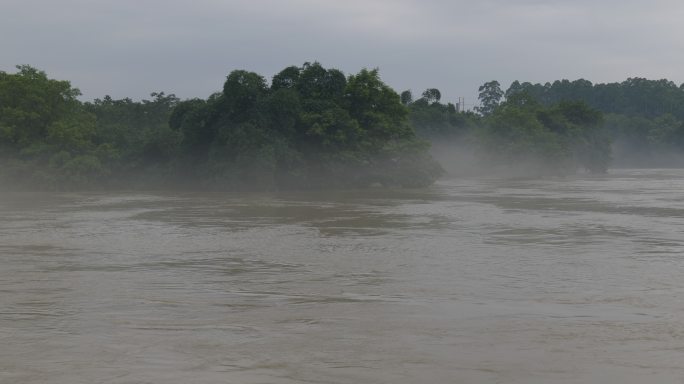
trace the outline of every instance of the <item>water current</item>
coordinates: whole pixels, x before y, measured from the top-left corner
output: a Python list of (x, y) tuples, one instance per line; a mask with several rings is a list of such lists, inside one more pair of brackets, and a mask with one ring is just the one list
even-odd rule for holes
[(684, 170), (613, 170), (607, 175), (544, 180), (446, 179), (427, 189), (273, 193), (0, 193), (0, 383), (19, 383), (200, 383), (679, 383), (684, 383)]

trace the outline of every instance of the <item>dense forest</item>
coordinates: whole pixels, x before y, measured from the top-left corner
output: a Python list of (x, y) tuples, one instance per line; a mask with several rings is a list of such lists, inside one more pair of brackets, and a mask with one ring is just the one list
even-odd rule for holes
[(684, 84), (677, 86), (674, 82), (663, 79), (659, 80), (650, 80), (642, 78), (630, 78), (620, 83), (595, 84), (583, 79), (572, 81), (565, 80), (542, 84), (513, 82), (504, 95), (508, 98), (515, 94), (525, 93), (546, 106), (565, 100), (582, 101), (591, 107), (604, 113), (605, 127), (613, 142), (614, 154), (614, 164), (619, 165), (644, 166), (683, 166), (682, 155), (684, 151)]
[[(436, 89), (427, 89), (420, 99), (413, 101), (409, 91), (402, 92), (402, 100), (409, 109), (409, 118), (418, 135), (429, 140), (436, 149), (442, 149), (440, 159), (446, 168), (479, 172), (499, 169), (506, 173), (519, 173), (520, 168), (530, 175), (563, 174), (583, 168), (592, 172), (603, 172), (609, 166), (657, 167), (684, 166), (684, 84), (679, 86), (669, 80), (649, 80), (641, 78), (631, 78), (621, 83), (595, 84), (583, 79), (572, 81), (564, 80), (543, 84), (521, 83), (515, 80), (505, 92), (497, 81), (486, 82), (479, 89), (480, 106), (473, 112), (459, 112), (455, 104), (440, 104), (440, 92)], [(453, 167), (458, 161), (468, 163), (466, 167)], [(452, 156), (456, 152), (466, 152), (469, 156)]]
[(153, 93), (152, 99), (136, 102), (129, 99), (115, 100), (109, 97), (83, 103), (78, 101), (79, 92), (67, 82), (49, 79), (44, 72), (22, 65), (16, 74), (0, 73), (0, 178), (4, 186), (25, 185), (46, 188), (117, 188), (198, 187), (229, 190), (251, 189), (258, 190), (349, 187), (379, 185), (411, 187), (429, 185), (442, 174), (442, 169), (429, 154), (429, 143), (417, 137), (408, 120), (408, 112), (397, 93), (381, 81), (377, 70), (365, 70), (347, 77), (339, 70), (323, 68), (319, 63), (307, 63), (300, 67), (289, 67), (274, 76), (270, 84), (261, 76), (252, 72), (237, 70), (228, 75), (222, 91), (203, 99), (180, 100), (172, 95)]
[[(416, 187), (429, 185), (445, 172), (431, 155), (431, 150), (448, 171), (460, 162), (468, 162), (472, 171), (513, 173), (523, 169), (530, 176), (565, 175), (581, 169), (597, 173), (605, 172), (613, 157), (625, 164), (629, 158), (633, 165), (655, 165), (684, 151), (684, 88), (664, 80), (629, 79), (622, 83), (596, 85), (584, 80), (536, 84), (515, 82), (504, 92), (496, 80), (480, 86), (480, 106), (474, 111), (461, 111), (455, 104), (441, 102), (441, 92), (431, 87), (415, 99), (409, 90), (398, 94), (381, 80), (378, 70), (363, 70), (351, 75), (313, 63), (284, 68), (269, 81), (254, 72), (235, 70), (228, 75), (221, 91), (202, 99), (182, 100), (162, 92), (152, 93), (150, 100), (113, 99), (108, 96), (88, 102), (79, 101), (79, 92), (67, 81), (51, 79), (45, 73), (30, 66), (18, 66), (16, 73), (0, 72), (0, 187), (55, 189), (101, 188), (205, 188), (225, 190), (261, 190), (360, 187), (374, 185)], [(459, 152), (469, 156), (444, 156)]]
[[(496, 172), (512, 176), (533, 176), (566, 175), (582, 169), (595, 173), (605, 172), (610, 162), (610, 139), (603, 127), (603, 114), (580, 101), (564, 101), (545, 106), (526, 93), (518, 93), (501, 102), (503, 94), (497, 82), (493, 81), (480, 86), (480, 106), (477, 112), (458, 112), (454, 104), (440, 104), (440, 92), (436, 89), (427, 89), (419, 100), (412, 101), (408, 90), (401, 94), (410, 112), (410, 120), (418, 135), (432, 142), (433, 146), (441, 150), (438, 157), (447, 169), (483, 173)], [(464, 152), (471, 156), (453, 156), (459, 154)], [(453, 162), (464, 162), (465, 167)]]

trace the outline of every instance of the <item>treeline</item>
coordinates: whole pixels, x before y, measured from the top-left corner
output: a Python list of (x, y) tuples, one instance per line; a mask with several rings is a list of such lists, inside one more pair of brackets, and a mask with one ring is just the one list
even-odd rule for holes
[[(402, 92), (402, 99), (409, 111), (410, 119), (418, 134), (431, 142), (440, 150), (468, 152), (473, 156), (466, 158), (441, 151), (438, 156), (446, 168), (489, 173), (496, 171), (501, 174), (533, 176), (566, 175), (581, 169), (594, 173), (602, 173), (606, 171), (610, 162), (610, 138), (603, 126), (603, 114), (582, 102), (565, 100), (549, 105), (544, 105), (526, 92), (511, 94), (506, 100), (498, 82), (492, 81), (479, 88), (481, 105), (476, 112), (459, 112), (454, 104), (440, 102), (441, 95), (438, 89), (427, 89), (418, 100), (413, 100), (410, 91)], [(452, 162), (466, 161), (465, 167)]]
[(20, 66), (15, 74), (0, 72), (0, 181), (5, 187), (16, 185), (56, 189), (64, 188), (193, 187), (219, 188), (223, 190), (358, 187), (376, 184), (408, 187), (430, 185), (443, 171), (428, 153), (429, 144), (417, 137), (408, 120), (408, 112), (397, 93), (381, 81), (377, 70), (364, 70), (346, 77), (340, 70), (323, 68), (319, 63), (307, 63), (300, 67), (289, 67), (274, 76), (270, 84), (257, 73), (238, 70), (230, 73), (221, 91), (205, 99), (180, 100), (172, 95), (153, 93), (153, 99), (136, 102), (129, 99), (115, 100), (109, 97), (85, 103), (78, 101), (79, 92), (66, 81), (50, 80), (44, 72), (28, 66)]
[[(677, 154), (684, 150), (684, 90), (670, 82), (629, 79), (622, 83), (594, 85), (586, 81), (560, 81), (545, 85), (515, 82), (505, 92), (495, 80), (480, 86), (480, 107), (467, 113), (451, 103), (442, 103), (440, 90), (431, 87), (415, 99), (409, 90), (399, 94), (383, 83), (377, 70), (363, 70), (351, 75), (313, 63), (284, 68), (269, 81), (254, 72), (235, 70), (228, 75), (222, 90), (204, 99), (181, 100), (174, 96), (155, 92), (150, 100), (113, 99), (109, 96), (89, 102), (78, 101), (79, 91), (68, 82), (51, 79), (43, 72), (29, 66), (19, 66), (16, 73), (0, 72), (0, 187), (33, 187), (49, 189), (98, 188), (207, 188), (227, 190), (254, 189), (258, 190), (360, 187), (375, 185), (414, 187), (432, 184), (444, 171), (430, 154), (430, 143), (440, 151), (434, 151), (447, 170), (464, 161), (479, 172), (523, 173), (529, 176), (564, 175), (583, 169), (596, 173), (605, 172), (611, 161), (611, 147), (623, 148), (612, 155), (619, 157), (626, 151), (640, 165), (649, 165), (655, 155), (670, 151)], [(470, 158), (448, 156), (468, 152)]]
[(605, 114), (605, 126), (614, 143), (614, 155), (616, 164), (639, 166), (651, 166), (684, 165), (681, 156), (684, 150), (684, 84), (678, 86), (673, 82), (665, 79), (657, 80), (650, 80), (642, 78), (631, 78), (619, 83), (603, 83), (595, 84), (583, 79), (572, 81), (565, 80), (542, 84), (514, 81), (505, 93), (506, 98), (516, 94), (525, 93), (546, 106), (566, 100), (581, 101)]
[[(521, 83), (515, 80), (505, 92), (497, 81), (486, 82), (479, 90), (480, 105), (475, 112), (457, 112), (455, 105), (439, 103), (439, 89), (427, 89), (419, 100), (413, 101), (408, 90), (402, 97), (410, 111), (410, 118), (419, 136), (427, 138), (437, 146), (443, 145), (445, 140), (461, 144), (460, 149), (468, 148), (473, 151), (479, 170), (500, 166), (512, 168), (511, 164), (522, 164), (530, 171), (535, 170), (539, 173), (564, 173), (578, 167), (598, 173), (609, 165), (645, 167), (660, 166), (684, 166), (684, 85), (678, 86), (669, 80), (649, 80), (641, 78), (631, 78), (621, 83), (595, 84), (583, 79), (572, 81), (564, 80), (543, 84)], [(443, 159), (448, 169), (448, 156)], [(541, 161), (542, 168), (533, 166)]]
[(559, 80), (552, 83), (548, 82), (544, 84), (514, 81), (506, 91), (504, 96), (508, 97), (514, 94), (524, 92), (546, 106), (566, 100), (580, 100), (592, 107), (607, 113), (653, 118), (667, 114), (671, 114), (679, 119), (684, 119), (684, 84), (678, 86), (673, 82), (665, 79), (657, 80), (650, 80), (643, 78), (630, 78), (620, 83), (602, 83), (594, 84), (587, 80), (581, 79), (573, 81), (565, 80)]

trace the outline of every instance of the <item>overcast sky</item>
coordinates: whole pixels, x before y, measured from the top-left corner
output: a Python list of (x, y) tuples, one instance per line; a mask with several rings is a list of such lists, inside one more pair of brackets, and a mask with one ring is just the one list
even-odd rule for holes
[(498, 79), (505, 89), (514, 80), (538, 82), (583, 78), (596, 82), (622, 81), (628, 77), (667, 78), (679, 83), (684, 82), (684, 0), (479, 0), (465, 1), (427, 0), (39, 0), (0, 0), (0, 70), (13, 73), (15, 64), (29, 64), (44, 70), (53, 78), (70, 80), (73, 86), (80, 88), (86, 100), (104, 96), (142, 98), (154, 91), (166, 91), (182, 98), (205, 97), (221, 88), (226, 75), (233, 69), (251, 69), (269, 78), (284, 67), (314, 60), (351, 74), (365, 67), (378, 67), (383, 80), (398, 91), (411, 88), (415, 96), (427, 88), (438, 87), (448, 102), (464, 95), (471, 104), (477, 94), (477, 87), (486, 81)]

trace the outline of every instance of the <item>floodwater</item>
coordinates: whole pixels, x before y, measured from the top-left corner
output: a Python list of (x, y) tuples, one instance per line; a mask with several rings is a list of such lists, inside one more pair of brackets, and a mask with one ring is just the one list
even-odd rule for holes
[(0, 196), (0, 383), (248, 383), (683, 383), (684, 375), (684, 170), (614, 170), (607, 176), (544, 180), (447, 179), (428, 189), (266, 194), (166, 193), (5, 194)]

